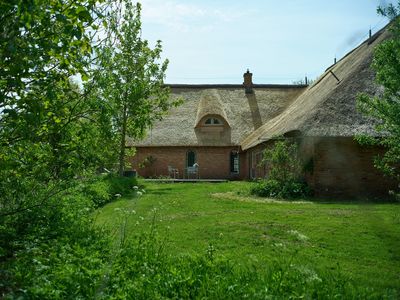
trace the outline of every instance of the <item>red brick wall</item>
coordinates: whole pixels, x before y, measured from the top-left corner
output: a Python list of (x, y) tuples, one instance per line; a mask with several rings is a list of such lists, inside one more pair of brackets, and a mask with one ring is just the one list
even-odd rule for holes
[(352, 138), (322, 138), (314, 140), (314, 165), (313, 180), (316, 196), (337, 198), (352, 197), (378, 197), (387, 196), (388, 190), (396, 187), (395, 182), (389, 179), (373, 166), (373, 160), (375, 156), (383, 151), (377, 147), (367, 147), (361, 146)]
[(262, 178), (266, 177), (267, 173), (267, 170), (265, 166), (266, 165), (260, 164), (262, 159), (263, 159), (263, 151), (265, 150), (266, 146), (267, 145), (261, 144), (260, 144), (247, 152), (247, 162), (248, 160), (249, 169), (248, 174), (249, 172), (248, 178), (256, 179), (257, 178)]
[[(230, 155), (231, 151), (237, 151), (239, 147), (154, 147), (138, 147), (136, 150), (136, 155), (132, 158), (130, 160), (132, 164), (132, 168), (137, 170), (139, 175), (147, 178), (149, 177), (168, 176), (168, 166), (179, 169), (179, 177), (183, 178), (184, 172), (186, 165), (186, 156), (188, 151), (191, 150), (196, 153), (197, 162), (199, 165), (199, 172), (200, 178), (207, 179), (242, 179), (246, 178), (247, 174), (246, 170), (247, 166), (244, 152), (240, 154), (240, 169), (238, 175), (230, 173)], [(152, 156), (155, 160), (154, 164), (141, 169), (139, 164), (143, 162), (148, 156)]]
[[(316, 197), (330, 198), (334, 199), (343, 198), (366, 197), (384, 197), (388, 195), (388, 190), (396, 188), (397, 184), (383, 175), (380, 171), (375, 168), (373, 164), (373, 158), (384, 150), (377, 147), (367, 147), (361, 146), (352, 138), (320, 138), (311, 137), (300, 139), (300, 151), (302, 159), (306, 166), (305, 179), (315, 192)], [(263, 150), (268, 146), (272, 145), (273, 141), (263, 144), (249, 150), (247, 156), (252, 169), (254, 178), (266, 177), (268, 170), (258, 165), (254, 158)]]

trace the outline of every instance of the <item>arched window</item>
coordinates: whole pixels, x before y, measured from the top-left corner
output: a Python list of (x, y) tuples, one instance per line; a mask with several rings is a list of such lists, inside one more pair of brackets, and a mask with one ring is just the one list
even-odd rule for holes
[(186, 159), (186, 167), (192, 167), (197, 161), (196, 157), (196, 153), (194, 151), (190, 150), (187, 152)]
[(222, 125), (222, 123), (219, 119), (215, 118), (208, 118), (207, 120), (206, 118), (205, 124), (208, 125)]
[(230, 172), (236, 174), (240, 173), (239, 172), (239, 153), (236, 151), (231, 151), (230, 156)]

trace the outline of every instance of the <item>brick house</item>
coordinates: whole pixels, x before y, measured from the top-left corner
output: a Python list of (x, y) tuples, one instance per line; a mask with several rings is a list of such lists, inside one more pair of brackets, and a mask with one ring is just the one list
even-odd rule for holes
[(171, 110), (168, 116), (158, 122), (150, 129), (146, 138), (140, 141), (128, 140), (128, 146), (136, 148), (136, 154), (131, 160), (132, 165), (143, 177), (172, 176), (182, 178), (190, 176), (187, 172), (194, 164), (198, 165), (196, 176), (209, 179), (248, 179), (268, 176), (268, 170), (259, 165), (263, 150), (271, 144), (278, 135), (299, 140), (302, 155), (309, 167), (306, 178), (315, 191), (317, 196), (332, 196), (339, 197), (384, 195), (389, 188), (396, 188), (396, 183), (387, 179), (373, 167), (373, 157), (383, 150), (375, 147), (371, 148), (360, 147), (354, 139), (356, 134), (374, 134), (374, 121), (361, 115), (356, 109), (355, 98), (360, 91), (375, 94), (382, 92), (374, 83), (374, 74), (370, 67), (374, 47), (389, 35), (385, 27), (330, 67), (312, 85), (281, 85), (253, 84), (250, 71), (245, 72), (243, 85), (170, 85), (172, 97), (183, 99), (183, 104)]

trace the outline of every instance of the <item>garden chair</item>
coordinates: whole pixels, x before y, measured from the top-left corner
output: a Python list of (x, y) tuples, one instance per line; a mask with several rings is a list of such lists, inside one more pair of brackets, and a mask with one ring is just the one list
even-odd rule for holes
[(168, 172), (169, 176), (175, 179), (178, 177), (179, 177), (179, 170), (176, 168), (171, 167), (173, 166), (168, 166)]
[(199, 175), (198, 168), (199, 166), (196, 162), (194, 165), (190, 167), (191, 166), (187, 167), (186, 172), (188, 180), (191, 176), (192, 175), (194, 175), (194, 179), (195, 178), (199, 179)]

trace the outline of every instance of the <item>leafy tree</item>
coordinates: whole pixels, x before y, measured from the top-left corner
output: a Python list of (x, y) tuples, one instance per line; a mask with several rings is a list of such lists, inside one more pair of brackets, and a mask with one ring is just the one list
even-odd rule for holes
[(27, 236), (33, 234), (32, 239), (49, 238), (57, 233), (56, 224), (60, 209), (57, 202), (58, 196), (69, 187), (77, 176), (81, 176), (98, 164), (99, 135), (94, 121), (100, 118), (98, 103), (88, 100), (87, 91), (84, 92), (71, 81), (71, 76), (80, 73), (84, 78), (89, 68), (92, 53), (93, 37), (91, 33), (98, 28), (98, 18), (102, 17), (101, 1), (84, 0), (50, 1), (38, 0), (24, 1), (13, 0), (0, 2), (0, 194), (0, 258), (23, 246), (23, 242), (28, 240)]
[(291, 142), (287, 140), (277, 140), (272, 147), (264, 150), (262, 163), (266, 165), (269, 171), (268, 176), (269, 179), (276, 180), (281, 183), (284, 183), (290, 181), (298, 181), (301, 175), (301, 162), (298, 156), (298, 148), (296, 143)]
[(377, 138), (369, 137), (359, 137), (360, 142), (372, 144), (378, 144), (384, 146), (387, 150), (384, 155), (376, 158), (375, 162), (377, 167), (382, 170), (387, 174), (400, 180), (400, 20), (399, 16), (400, 10), (400, 1), (397, 7), (391, 4), (387, 7), (378, 7), (378, 13), (391, 19), (390, 29), (391, 37), (376, 47), (373, 60), (372, 67), (376, 72), (376, 83), (384, 88), (383, 92), (380, 96), (372, 97), (366, 94), (359, 95), (357, 102), (359, 109), (366, 115), (376, 118), (379, 122), (376, 128), (377, 132), (381, 133), (382, 137)]
[(161, 118), (174, 103), (169, 96), (169, 90), (164, 85), (165, 74), (169, 60), (161, 61), (162, 41), (158, 41), (152, 50), (148, 42), (141, 37), (141, 7), (139, 3), (135, 5), (127, 0), (124, 7), (115, 7), (111, 15), (107, 32), (107, 43), (99, 52), (99, 67), (97, 75), (101, 98), (105, 100), (109, 105), (112, 124), (119, 150), (118, 161), (118, 170), (120, 175), (124, 173), (126, 148), (126, 136), (136, 139), (143, 137), (146, 129), (156, 120)]

